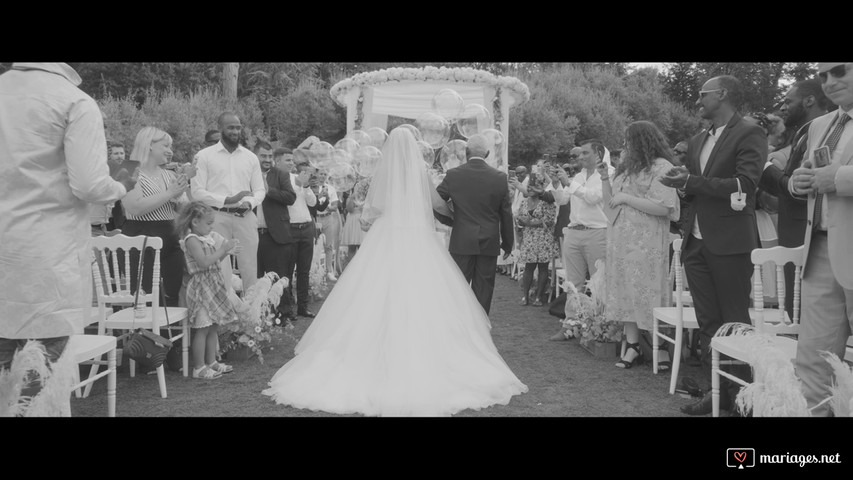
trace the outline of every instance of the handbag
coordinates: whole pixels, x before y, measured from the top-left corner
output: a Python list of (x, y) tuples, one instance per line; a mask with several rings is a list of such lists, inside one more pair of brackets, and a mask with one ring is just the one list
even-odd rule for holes
[[(171, 340), (154, 333), (152, 331), (142, 328), (137, 328), (127, 335), (127, 342), (124, 348), (123, 354), (127, 356), (144, 367), (153, 369), (161, 366), (164, 362), (172, 346)], [(145, 250), (147, 243), (147, 236), (145, 236), (140, 254), (137, 288), (134, 303), (134, 311), (138, 306), (138, 300), (139, 292), (142, 287), (142, 274)], [(167, 326), (168, 328), (168, 309), (164, 305), (164, 309), (166, 312)], [(167, 329), (171, 338), (171, 329)]]

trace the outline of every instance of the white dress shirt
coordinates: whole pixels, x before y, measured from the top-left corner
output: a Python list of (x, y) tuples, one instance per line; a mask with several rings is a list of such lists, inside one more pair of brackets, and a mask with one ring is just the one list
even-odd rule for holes
[(297, 175), (291, 175), (290, 178), (293, 188), (296, 193), (296, 199), (293, 205), (287, 206), (290, 217), (290, 223), (304, 223), (312, 221), (312, 218), (308, 206), (315, 206), (317, 202), (317, 198), (313, 191), (307, 186), (298, 186), (296, 182)]
[[(258, 223), (258, 228), (267, 228), (267, 226), (264, 215), (262, 203), (257, 205), (256, 211), (256, 215)], [(267, 179), (268, 171), (266, 172), (262, 172), (263, 182), (264, 180), (265, 192), (268, 188)]]
[[(263, 201), (266, 191), (264, 181), (257, 156), (246, 148), (238, 145), (234, 152), (229, 152), (221, 142), (199, 151), (196, 157), (197, 174), (191, 181), (192, 198), (216, 208), (235, 207), (244, 201), (248, 201), (252, 208), (257, 207)], [(225, 199), (245, 190), (253, 193), (249, 196), (245, 196), (232, 204), (225, 205)]]
[[(725, 128), (724, 126), (712, 131), (710, 131), (700, 153), (699, 159), (700, 161), (700, 175), (702, 175), (704, 171), (713, 149)], [(702, 239), (698, 221), (698, 215), (695, 215), (692, 233), (693, 236), (699, 239)]]
[[(603, 194), (601, 177), (597, 170), (593, 170), (592, 174), (588, 176), (586, 168), (574, 176), (570, 185), (554, 188), (551, 183), (546, 187), (546, 191), (552, 191), (557, 205), (564, 205), (570, 202), (570, 226), (582, 225), (591, 228), (607, 228), (608, 220), (603, 209)], [(609, 176), (613, 176), (615, 170), (611, 165), (608, 169)]]

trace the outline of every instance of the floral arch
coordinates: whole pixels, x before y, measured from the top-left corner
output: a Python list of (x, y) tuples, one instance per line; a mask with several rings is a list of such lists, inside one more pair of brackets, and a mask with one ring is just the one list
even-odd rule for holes
[(508, 153), (508, 123), (509, 109), (530, 99), (529, 87), (515, 77), (493, 75), (486, 71), (469, 68), (452, 68), (428, 66), (421, 68), (393, 68), (357, 74), (334, 85), (330, 91), (332, 98), (340, 105), (347, 109), (347, 132), (375, 127), (387, 129), (389, 115), (415, 120), (423, 113), (433, 111), (432, 99), (442, 89), (452, 89), (461, 96), (465, 104), (479, 104), (486, 108), (491, 116), (491, 127), (500, 131), (504, 140), (502, 144), (502, 170), (506, 172)]

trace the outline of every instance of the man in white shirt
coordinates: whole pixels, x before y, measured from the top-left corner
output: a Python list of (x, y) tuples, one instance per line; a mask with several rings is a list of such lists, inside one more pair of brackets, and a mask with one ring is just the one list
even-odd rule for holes
[[(11, 364), (14, 353), (30, 339), (39, 339), (45, 348), (48, 361), (55, 362), (64, 350), (70, 335), (81, 333), (90, 313), (92, 289), (89, 203), (102, 205), (116, 201), (126, 195), (127, 187), (110, 177), (102, 115), (95, 101), (77, 87), (81, 82), (80, 76), (67, 63), (14, 63), (9, 71), (0, 76), (0, 209), (3, 213), (0, 217), (0, 371)], [(32, 382), (21, 391), (21, 396), (35, 396), (41, 388), (40, 379), (30, 378)]]
[[(587, 276), (592, 276), (596, 271), (595, 262), (600, 259), (604, 260), (606, 253), (606, 232), (608, 221), (603, 209), (602, 179), (596, 167), (603, 160), (605, 149), (599, 140), (587, 140), (580, 145), (579, 160), (582, 170), (569, 182), (568, 177), (562, 169), (557, 169), (558, 177), (554, 181), (552, 194), (557, 205), (564, 205), (570, 203), (570, 223), (563, 231), (562, 260), (566, 274), (566, 279), (581, 290)], [(612, 176), (613, 167), (608, 168)]]
[(295, 267), (297, 306), (297, 315), (314, 319), (315, 314), (308, 310), (309, 292), (309, 275), (313, 257), (313, 249), (315, 237), (315, 225), (308, 207), (317, 205), (317, 197), (310, 187), (310, 177), (316, 170), (307, 163), (297, 163), (296, 168), (296, 174), (291, 176), (292, 186), (297, 195), (294, 204), (287, 207), (290, 215), (291, 250), (285, 263), (285, 271), (288, 275), (290, 283), (285, 294), (287, 307), (292, 301), (292, 283)]
[[(807, 402), (814, 416), (827, 416), (831, 413), (828, 403), (823, 403), (832, 393), (829, 387), (834, 379), (832, 368), (821, 356), (821, 352), (828, 351), (844, 359), (847, 341), (853, 331), (853, 222), (853, 123), (849, 120), (853, 112), (853, 63), (818, 63), (818, 71), (821, 87), (827, 98), (840, 108), (813, 120), (808, 130), (808, 142), (803, 165), (794, 171), (788, 187), (794, 195), (808, 196), (807, 212), (808, 216), (804, 248), (804, 265), (802, 271), (802, 305), (801, 328), (797, 344), (796, 370), (801, 379)], [(822, 166), (817, 152), (822, 150), (829, 162)]]
[[(196, 155), (197, 173), (191, 184), (192, 197), (212, 207), (216, 212), (213, 230), (221, 234), (227, 239), (233, 238), (238, 240), (243, 249), (237, 256), (238, 267), (243, 284), (244, 291), (257, 281), (257, 273), (258, 225), (256, 215), (251, 211), (263, 201), (265, 194), (264, 182), (257, 156), (239, 144), (242, 125), (237, 115), (231, 112), (226, 112), (220, 115), (218, 122), (221, 138), (219, 142), (202, 150)], [(223, 262), (224, 277), (230, 280), (232, 272), (228, 262)]]

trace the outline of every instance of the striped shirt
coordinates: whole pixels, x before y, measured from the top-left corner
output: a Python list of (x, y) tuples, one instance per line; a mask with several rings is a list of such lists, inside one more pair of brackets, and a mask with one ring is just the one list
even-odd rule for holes
[[(176, 178), (176, 174), (172, 170), (160, 169), (160, 175), (150, 176), (140, 170), (136, 186), (141, 189), (143, 198), (158, 194), (166, 190), (166, 186)], [(135, 216), (127, 213), (126, 217), (130, 220), (143, 221), (153, 221), (174, 220), (176, 216), (176, 200), (172, 199), (154, 210), (141, 216)], [(186, 201), (186, 193), (177, 199), (181, 201)]]

